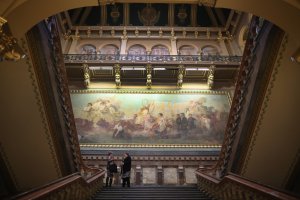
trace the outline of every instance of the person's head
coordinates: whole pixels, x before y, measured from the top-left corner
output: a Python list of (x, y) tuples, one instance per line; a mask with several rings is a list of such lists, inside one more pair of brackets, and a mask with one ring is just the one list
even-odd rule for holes
[(189, 117), (192, 117), (192, 114), (189, 114)]
[(158, 116), (163, 117), (163, 114), (161, 113), (158, 114), (160, 115)]
[(107, 156), (108, 158), (112, 158), (113, 155), (112, 152), (108, 152)]
[(125, 157), (129, 157), (129, 153), (125, 152), (127, 153), (124, 153), (124, 157), (127, 158)]
[(186, 115), (183, 113), (181, 113), (181, 117), (184, 117)]

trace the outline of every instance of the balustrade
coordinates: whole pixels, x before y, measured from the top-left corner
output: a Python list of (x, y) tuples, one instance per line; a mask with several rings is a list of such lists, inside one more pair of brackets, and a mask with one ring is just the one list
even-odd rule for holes
[(200, 170), (197, 170), (196, 173), (197, 178), (197, 182), (199, 189), (203, 190), (207, 193), (214, 198), (218, 199), (227, 200), (239, 199), (268, 200), (296, 200), (300, 198), (287, 193), (279, 191), (274, 188), (269, 187), (246, 179), (237, 175), (230, 173), (221, 179), (208, 175)]
[(219, 62), (223, 64), (234, 64), (239, 65), (241, 61), (241, 56), (233, 56), (211, 55), (142, 55), (110, 54), (65, 54), (64, 59), (65, 63), (71, 63), (94, 62), (114, 62), (116, 61), (122, 63), (130, 62), (149, 63), (149, 62), (154, 63), (158, 63), (162, 62), (164, 63), (168, 62), (179, 63), (183, 63), (198, 62), (196, 63), (207, 62)]

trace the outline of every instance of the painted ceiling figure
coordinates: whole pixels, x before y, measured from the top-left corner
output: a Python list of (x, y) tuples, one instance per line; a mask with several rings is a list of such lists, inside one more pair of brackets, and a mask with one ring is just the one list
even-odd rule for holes
[(143, 23), (144, 26), (151, 26), (155, 25), (158, 21), (160, 17), (160, 11), (157, 11), (153, 6), (152, 8), (151, 4), (146, 4), (148, 5), (144, 8), (143, 8), (141, 12), (139, 10), (138, 12), (138, 16), (141, 23)]

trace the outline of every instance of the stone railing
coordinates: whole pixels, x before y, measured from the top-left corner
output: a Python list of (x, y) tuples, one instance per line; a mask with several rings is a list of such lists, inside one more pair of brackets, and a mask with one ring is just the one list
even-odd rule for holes
[(91, 63), (113, 63), (117, 62), (122, 63), (164, 63), (173, 64), (171, 63), (194, 64), (220, 64), (227, 65), (225, 64), (235, 65), (239, 65), (242, 57), (238, 56), (233, 56), (211, 55), (131, 55), (123, 54), (125, 55), (119, 54), (65, 54), (64, 59), (65, 63), (82, 63), (86, 62)]
[(246, 179), (242, 177), (238, 176), (234, 174), (228, 174), (223, 179), (219, 179), (197, 170), (196, 172), (197, 180), (197, 184), (200, 190), (204, 191), (210, 196), (216, 199), (229, 200), (239, 200), (243, 199), (244, 200), (248, 199), (263, 200), (296, 200), (300, 198), (289, 194), (279, 191), (275, 189)]
[(40, 199), (47, 200), (60, 200), (58, 199), (65, 200), (82, 200), (89, 199), (99, 190), (103, 187), (103, 180), (105, 172), (104, 170), (98, 170), (98, 172), (92, 176), (85, 178), (78, 173), (75, 173), (38, 188), (24, 193), (16, 196), (10, 199), (25, 200), (29, 199), (34, 200)]

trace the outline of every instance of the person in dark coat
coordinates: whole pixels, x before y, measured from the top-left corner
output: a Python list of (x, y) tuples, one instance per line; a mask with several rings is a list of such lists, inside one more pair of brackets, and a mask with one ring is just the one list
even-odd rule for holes
[(108, 153), (107, 162), (107, 168), (106, 166), (107, 172), (106, 183), (106, 187), (109, 187), (107, 186), (111, 187), (112, 185), (113, 178), (114, 174), (113, 175), (114, 171), (113, 166), (115, 165), (112, 153), (110, 152)]
[(128, 188), (129, 186), (130, 188), (130, 181), (131, 165), (131, 158), (127, 152), (126, 154), (125, 152), (124, 157), (122, 168), (122, 185), (124, 188), (126, 184)]

